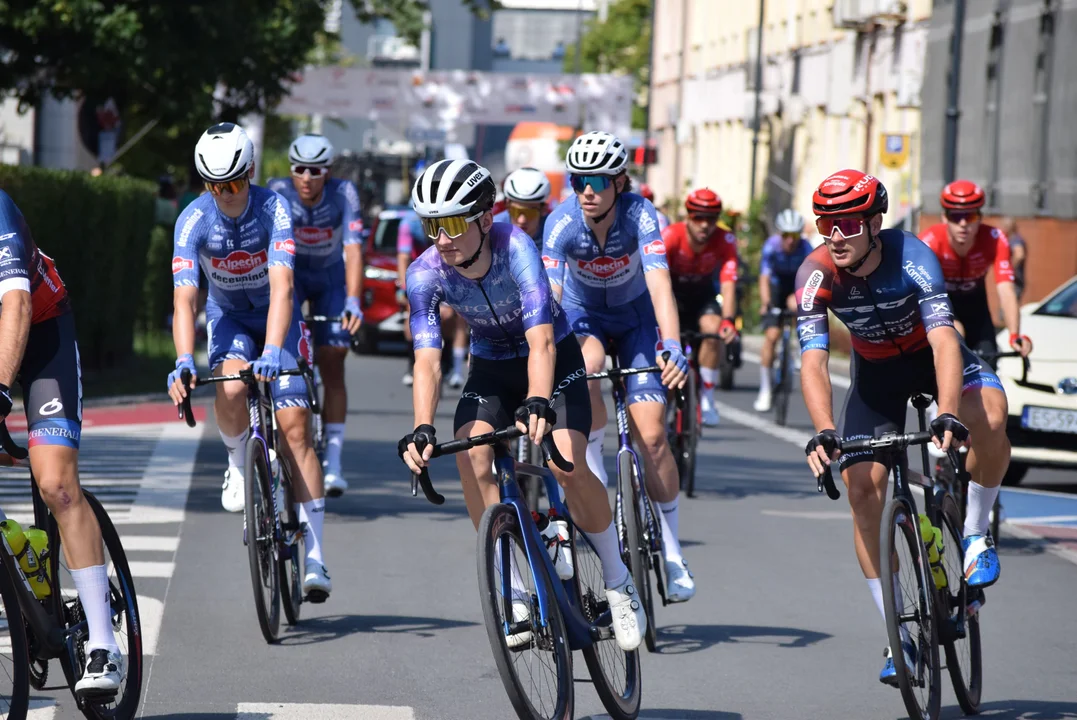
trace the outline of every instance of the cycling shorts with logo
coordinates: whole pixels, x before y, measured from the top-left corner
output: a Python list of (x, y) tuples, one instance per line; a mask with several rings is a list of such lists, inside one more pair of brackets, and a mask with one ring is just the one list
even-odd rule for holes
[[(295, 289), (297, 306), (301, 306), (305, 301), (309, 303), (308, 314), (337, 318), (343, 315), (346, 297), (345, 264), (341, 262), (319, 270), (295, 270)], [(311, 322), (312, 334), (315, 347), (326, 346), (349, 347), (351, 337), (338, 320), (334, 322)]]
[[(473, 356), (468, 378), (464, 386), (454, 419), (454, 435), (465, 425), (474, 421), (486, 422), (497, 430), (512, 424), (516, 410), (528, 397), (527, 357), (494, 360)], [(550, 405), (557, 414), (555, 429), (571, 429), (588, 436), (591, 428), (591, 408), (583, 356), (577, 339), (571, 334), (556, 344), (555, 383)]]
[[(563, 305), (574, 333), (581, 337), (595, 337), (609, 349), (610, 340), (615, 342), (618, 361), (622, 368), (648, 367), (654, 364), (662, 349), (657, 322), (649, 293), (644, 293), (629, 303), (607, 310), (590, 309), (568, 304)], [(666, 402), (667, 389), (662, 385), (659, 373), (645, 373), (636, 375), (626, 380), (628, 387), (628, 405), (640, 402)]]
[[(930, 347), (911, 354), (883, 361), (867, 361), (854, 352), (851, 358), (852, 381), (839, 426), (842, 437), (849, 440), (871, 437), (886, 432), (904, 432), (909, 398), (915, 393), (923, 393), (937, 398), (936, 376), (932, 351)], [(976, 388), (993, 388), (1004, 393), (1003, 386), (996, 375), (963, 344), (961, 348), (964, 371), (962, 394)], [(856, 463), (876, 460), (871, 450), (840, 455), (839, 466), (843, 470)], [(880, 456), (877, 461), (886, 464), (886, 459)]]
[(722, 304), (711, 282), (691, 284), (682, 284), (673, 288), (677, 304), (681, 330), (699, 330), (699, 319), (704, 315), (722, 315)]
[(28, 446), (45, 445), (59, 445), (79, 449), (82, 419), (82, 392), (80, 363), (73, 314), (65, 314), (31, 325), (26, 348), (17, 378), (22, 389), (28, 426)]
[[(209, 367), (214, 370), (225, 360), (241, 360), (251, 363), (258, 358), (264, 348), (268, 308), (225, 312), (210, 299), (206, 303)], [(312, 358), (310, 334), (302, 321), (297, 306), (293, 311), (291, 325), (281, 349), (281, 370), (292, 370), (298, 367), (297, 361), (300, 356), (309, 364)], [(275, 410), (293, 407), (309, 408), (309, 402), (305, 379), (300, 376), (282, 375), (271, 384)]]

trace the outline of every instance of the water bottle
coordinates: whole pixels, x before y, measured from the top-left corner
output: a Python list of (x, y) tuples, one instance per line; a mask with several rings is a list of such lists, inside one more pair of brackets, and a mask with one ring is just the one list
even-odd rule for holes
[(29, 583), (37, 599), (45, 599), (51, 592), (48, 576), (49, 563), (48, 561), (47, 536), (45, 532), (32, 526), (24, 532), (20, 525), (15, 520), (7, 519), (0, 523), (0, 530), (7, 545), (18, 562)]
[(555, 564), (559, 577), (563, 580), (571, 579), (574, 574), (574, 567), (569, 536), (569, 529), (567, 520), (557, 514), (554, 508), (549, 509), (549, 526), (555, 528), (558, 539), (558, 550)]
[(934, 582), (937, 589), (941, 589), (947, 587), (947, 580), (945, 572), (942, 566), (943, 538), (941, 530), (933, 525), (925, 514), (921, 513), (919, 517), (920, 534), (926, 548)]
[(280, 478), (281, 478), (278, 458), (274, 449), (270, 448), (268, 450), (272, 480), (272, 484), (277, 512), (283, 514), (285, 501), (284, 493)]
[(563, 520), (553, 521), (547, 516), (532, 512), (533, 518), (544, 541), (559, 578), (563, 580), (571, 579), (573, 575), (573, 568), (570, 560), (565, 560), (569, 553), (565, 553), (566, 547), (562, 543), (559, 524), (565, 523), (565, 538), (567, 542), (567, 524)]

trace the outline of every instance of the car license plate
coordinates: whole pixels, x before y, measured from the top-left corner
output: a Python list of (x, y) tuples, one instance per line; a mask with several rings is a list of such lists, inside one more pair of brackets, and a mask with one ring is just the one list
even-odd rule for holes
[(1053, 432), (1073, 433), (1077, 434), (1077, 411), (1029, 406), (1024, 406), (1021, 422), (1022, 427), (1029, 429)]

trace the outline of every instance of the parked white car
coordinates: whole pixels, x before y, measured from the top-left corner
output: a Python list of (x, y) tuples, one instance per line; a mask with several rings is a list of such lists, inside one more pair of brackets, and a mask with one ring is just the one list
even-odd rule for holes
[[(1056, 467), (1077, 469), (1077, 276), (1040, 301), (1021, 308), (1021, 329), (1034, 342), (1027, 377), (1022, 381), (1023, 367), (1020, 358), (1003, 357), (998, 360), (998, 374), (1004, 384), (1009, 404), (1007, 432), (1012, 448), (1012, 461), (1003, 483), (1011, 485), (1019, 483), (1030, 467)], [(1008, 347), (1008, 331), (998, 334), (998, 347)]]

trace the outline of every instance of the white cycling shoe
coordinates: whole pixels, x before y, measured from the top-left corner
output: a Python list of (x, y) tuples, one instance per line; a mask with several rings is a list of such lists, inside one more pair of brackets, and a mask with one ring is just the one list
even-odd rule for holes
[(243, 511), (245, 506), (245, 491), (244, 478), (241, 471), (237, 468), (229, 467), (225, 473), (225, 479), (222, 487), (221, 502), (224, 510), (234, 513)]
[[(518, 623), (528, 620), (530, 616), (530, 603), (524, 599), (521, 598), (512, 600), (512, 607), (513, 621)], [(518, 649), (530, 643), (532, 636), (532, 632), (528, 629), (514, 634), (510, 634), (506, 636), (506, 644), (511, 649)]]
[(331, 497), (340, 497), (349, 487), (347, 482), (339, 473), (327, 472), (324, 476), (324, 485), (326, 496)]
[(758, 412), (769, 412), (772, 408), (772, 396), (770, 391), (760, 391), (760, 392), (753, 406), (754, 410)]
[(449, 387), (452, 389), (457, 389), (461, 388), (464, 384), (464, 378), (462, 374), (454, 371), (450, 376), (449, 381)]
[(642, 641), (643, 634), (647, 626), (646, 614), (630, 576), (625, 582), (616, 588), (606, 588), (606, 595), (611, 612), (613, 629), (617, 643), (622, 650), (629, 652), (638, 648)]
[(717, 427), (720, 421), (719, 412), (714, 402), (713, 398), (706, 394), (702, 394), (700, 406), (701, 414), (702, 424), (707, 427)]
[(324, 564), (309, 560), (306, 564), (306, 570), (302, 586), (302, 590), (306, 600), (312, 603), (321, 603), (327, 600), (332, 590), (332, 585), (330, 577)]
[(83, 674), (76, 684), (75, 692), (79, 697), (105, 695), (116, 695), (126, 674), (126, 664), (125, 659), (121, 654), (108, 650), (99, 648), (91, 651)]
[(695, 586), (693, 576), (683, 559), (678, 561), (665, 560), (665, 570), (667, 582), (666, 597), (668, 602), (673, 603), (687, 602), (695, 595)]

